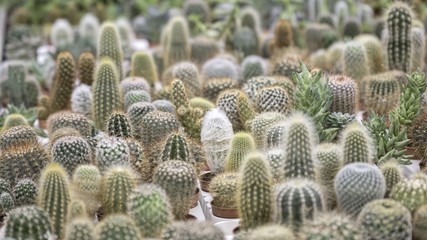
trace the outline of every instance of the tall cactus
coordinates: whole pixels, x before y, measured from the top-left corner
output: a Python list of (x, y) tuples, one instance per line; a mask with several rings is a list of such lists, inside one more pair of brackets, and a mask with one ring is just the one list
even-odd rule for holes
[(91, 149), (89, 145), (86, 140), (81, 137), (75, 136), (66, 136), (57, 140), (52, 146), (51, 150), (52, 160), (61, 164), (65, 168), (69, 175), (72, 175), (76, 167), (81, 164), (87, 164), (91, 163), (92, 159), (91, 160), (92, 154)]
[(190, 52), (191, 50), (189, 40), (189, 32), (187, 22), (185, 18), (181, 17), (172, 18), (168, 24), (167, 29), (169, 36), (166, 43), (166, 48), (164, 52), (165, 56), (164, 55), (164, 60), (165, 66), (170, 66), (181, 61), (188, 60), (190, 57)]
[(424, 69), (424, 63), (425, 65), (424, 59), (426, 51), (426, 43), (425, 30), (422, 26), (420, 27), (412, 27), (411, 32), (411, 45), (412, 43), (411, 50), (411, 72), (415, 72), (418, 68), (422, 70)]
[(120, 82), (123, 78), (123, 69), (122, 65), (123, 59), (123, 51), (122, 51), (120, 38), (118, 30), (114, 23), (110, 22), (106, 22), (102, 24), (98, 38), (97, 56), (98, 60), (102, 60), (105, 56), (106, 57), (110, 58), (113, 62), (116, 68), (118, 81)]
[(344, 67), (344, 74), (354, 79), (359, 81), (365, 76), (369, 74), (369, 68), (368, 70), (366, 51), (363, 45), (355, 41), (352, 41), (347, 43), (344, 49), (343, 55)]
[(264, 149), (265, 132), (272, 126), (284, 120), (285, 120), (286, 116), (284, 114), (275, 112), (264, 112), (259, 114), (247, 124), (251, 127), (250, 128), (251, 132), (254, 137), (255, 142), (258, 149)]
[(131, 71), (130, 76), (135, 77), (142, 77), (147, 80), (151, 87), (153, 88), (155, 84), (158, 81), (158, 77), (157, 68), (152, 56), (152, 55), (146, 52), (136, 52), (132, 55), (131, 66)]
[(235, 134), (232, 139), (230, 149), (225, 160), (224, 166), (224, 170), (228, 172), (238, 172), (243, 163), (246, 156), (255, 150), (255, 142), (251, 134), (244, 132), (239, 132)]
[(50, 97), (49, 108), (50, 112), (53, 113), (61, 110), (65, 110), (70, 108), (70, 101), (74, 83), (75, 79), (75, 63), (72, 55), (68, 52), (61, 52), (58, 56), (56, 62), (56, 74), (52, 89), (52, 92)]
[(98, 208), (100, 201), (101, 192), (100, 190), (101, 178), (101, 174), (96, 166), (92, 165), (80, 165), (75, 169), (72, 179), (72, 183), (70, 188), (74, 197), (83, 201), (84, 202), (89, 216), (93, 215)]

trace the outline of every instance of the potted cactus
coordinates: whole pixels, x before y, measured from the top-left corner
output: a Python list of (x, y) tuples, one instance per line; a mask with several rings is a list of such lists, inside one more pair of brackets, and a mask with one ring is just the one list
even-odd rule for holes
[(238, 217), (236, 200), (235, 196), (237, 187), (237, 182), (238, 174), (234, 172), (226, 172), (215, 176), (212, 180), (209, 186), (209, 189), (213, 197), (213, 201), (211, 202), (212, 210), (213, 215), (223, 218), (236, 218)]

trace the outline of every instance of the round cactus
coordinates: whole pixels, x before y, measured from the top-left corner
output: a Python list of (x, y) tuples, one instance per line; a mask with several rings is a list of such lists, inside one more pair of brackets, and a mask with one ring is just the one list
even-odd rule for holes
[(127, 138), (132, 137), (133, 135), (132, 129), (129, 121), (126, 115), (122, 112), (115, 112), (110, 115), (108, 122), (108, 128), (107, 126), (108, 131), (108, 134), (111, 136)]
[(396, 184), (400, 182), (403, 178), (403, 175), (400, 169), (397, 161), (390, 160), (380, 166), (380, 168), (384, 176), (386, 183), (386, 190), (385, 197), (389, 197), (392, 190)]
[(265, 134), (264, 141), (265, 139), (264, 146), (267, 149), (279, 148), (283, 146), (285, 138), (286, 121), (283, 122), (280, 122), (274, 125), (267, 129)]
[(133, 104), (139, 102), (151, 102), (151, 98), (149, 93), (145, 91), (141, 90), (133, 90), (128, 92), (127, 92), (124, 97), (124, 103), (125, 109), (127, 109)]
[(237, 84), (233, 79), (229, 78), (212, 78), (207, 80), (206, 79), (203, 89), (203, 96), (209, 100), (213, 102), (215, 102), (220, 93), (225, 90), (237, 88)]
[(258, 149), (264, 149), (265, 135), (266, 130), (270, 128), (272, 126), (284, 120), (285, 120), (286, 116), (283, 114), (275, 112), (265, 112), (258, 115), (251, 121), (248, 124), (252, 133), (254, 137), (255, 142)]
[(10, 212), (6, 221), (6, 230), (5, 237), (8, 238), (9, 237), (13, 239), (23, 239), (46, 240), (50, 239), (54, 235), (53, 233), (49, 216), (44, 210), (33, 205), (21, 207), (15, 209)]
[(202, 67), (202, 74), (205, 80), (221, 78), (229, 78), (234, 80), (235, 82), (238, 78), (238, 71), (237, 67), (231, 60), (224, 58), (217, 57), (212, 59), (211, 59), (204, 63)]
[(149, 92), (151, 91), (151, 87), (147, 80), (145, 78), (139, 77), (130, 77), (123, 79), (120, 83), (120, 87), (124, 95), (131, 91), (142, 91)]
[(243, 58), (250, 55), (257, 54), (259, 46), (258, 37), (257, 38), (257, 33), (252, 30), (251, 28), (245, 26), (238, 29), (236, 30), (233, 37), (233, 41), (234, 49), (237, 53), (237, 54)]
[(72, 111), (83, 115), (87, 118), (91, 118), (92, 116), (92, 94), (90, 86), (83, 84), (75, 88), (71, 96), (71, 109)]
[(175, 111), (173, 103), (168, 100), (160, 99), (153, 101), (152, 103), (155, 107), (158, 110), (164, 112), (168, 112), (174, 114), (175, 114)]
[(246, 128), (247, 121), (251, 120), (255, 117), (255, 113), (248, 98), (245, 93), (239, 90), (227, 90), (222, 92), (218, 98), (217, 103), (217, 107), (225, 112), (227, 116), (233, 125), (233, 130), (241, 130)]
[(199, 95), (201, 85), (199, 77), (198, 69), (196, 65), (190, 62), (182, 62), (173, 66), (172, 73), (173, 77), (182, 81), (184, 84), (188, 92), (190, 97), (193, 96)]
[(155, 63), (152, 55), (146, 52), (136, 52), (132, 55), (131, 66), (131, 71), (130, 76), (135, 77), (141, 77), (147, 80), (151, 87), (154, 87), (156, 82), (158, 81), (158, 76), (157, 67)]
[(262, 226), (252, 231), (249, 235), (248, 240), (256, 240), (260, 239), (267, 240), (281, 240), (279, 239), (295, 240), (296, 238), (292, 230), (284, 226), (280, 225), (265, 225), (267, 226)]
[(359, 35), (355, 40), (362, 44), (364, 47), (366, 51), (368, 68), (370, 73), (373, 74), (379, 73), (383, 71), (385, 63), (384, 62), (385, 57), (384, 55), (383, 46), (381, 42), (376, 36), (370, 35)]
[(142, 142), (146, 148), (148, 148), (165, 140), (168, 135), (172, 132), (178, 130), (179, 125), (177, 119), (173, 114), (164, 112), (156, 111), (152, 111), (144, 115), (141, 121), (141, 126), (143, 130)]
[(57, 130), (63, 128), (71, 128), (77, 130), (80, 134), (82, 136), (89, 137), (91, 134), (92, 127), (90, 122), (87, 118), (82, 115), (77, 113), (67, 112), (60, 112), (53, 114), (49, 117), (48, 122), (48, 137), (52, 137)]
[(218, 43), (214, 40), (206, 37), (200, 36), (202, 37), (197, 37), (192, 41), (191, 46), (191, 56), (192, 62), (196, 63), (200, 66), (204, 64), (207, 61), (212, 58), (220, 52), (220, 48)]
[(127, 110), (127, 115), (129, 119), (132, 128), (134, 132), (134, 137), (137, 139), (141, 139), (143, 136), (143, 128), (141, 127), (144, 116), (150, 112), (156, 110), (156, 108), (153, 104), (146, 102), (141, 102), (131, 105)]
[(68, 224), (65, 236), (65, 240), (90, 240), (94, 239), (94, 235), (93, 228), (94, 228), (93, 224), (90, 220), (83, 218), (84, 219), (80, 218), (81, 219), (75, 219)]
[(61, 164), (65, 168), (69, 175), (72, 175), (76, 167), (81, 164), (87, 164), (91, 163), (92, 152), (90, 147), (86, 140), (81, 137), (75, 136), (66, 136), (59, 139), (52, 145), (51, 152), (52, 160)]
[(427, 205), (424, 205), (419, 208), (416, 211), (413, 217), (413, 239), (416, 240), (421, 240), (425, 238), (426, 235), (427, 237)]
[(369, 74), (369, 68), (368, 70), (366, 51), (363, 45), (355, 41), (351, 41), (346, 44), (344, 48), (343, 54), (344, 66), (344, 74), (354, 79), (359, 81), (365, 76)]
[(30, 179), (22, 179), (18, 181), (18, 183), (14, 186), (13, 190), (13, 194), (15, 198), (15, 202), (17, 206), (31, 205), (36, 203), (36, 200), (38, 191), (38, 187), (36, 183)]
[(394, 186), (390, 194), (390, 198), (391, 198), (401, 203), (412, 212), (423, 205), (427, 203), (427, 178), (422, 174), (420, 173), (410, 178), (403, 179)]
[(213, 224), (213, 223), (205, 221), (201, 222), (197, 221), (189, 221), (185, 222), (178, 222), (174, 223), (164, 230), (162, 234), (162, 239), (165, 240), (181, 239), (196, 240), (220, 240), (224, 239), (224, 235), (222, 231)]
[(95, 240), (114, 240), (118, 238), (130, 240), (140, 240), (141, 236), (137, 227), (134, 221), (129, 217), (123, 214), (114, 214), (109, 216), (104, 219), (96, 226), (95, 231)]
[(130, 162), (129, 160), (130, 154), (129, 148), (127, 142), (123, 139), (115, 137), (107, 137), (100, 140), (97, 145), (96, 150), (96, 154), (95, 158), (98, 165), (101, 171), (106, 171), (109, 167), (117, 165), (128, 166)]
[(68, 206), (67, 213), (67, 218), (66, 222), (69, 223), (75, 219), (88, 217), (87, 212), (84, 202), (80, 200), (76, 200), (74, 199), (72, 200), (71, 200)]
[(189, 42), (189, 32), (187, 20), (183, 17), (180, 16), (176, 16), (169, 21), (166, 27), (165, 31), (167, 31), (168, 37), (165, 42), (164, 55), (163, 59), (165, 66), (171, 66), (179, 62), (187, 60), (190, 58), (190, 50), (191, 50)]
[(243, 83), (245, 83), (249, 78), (265, 75), (267, 72), (267, 65), (266, 61), (262, 58), (256, 55), (252, 55), (247, 57), (242, 61), (241, 66), (241, 72), (243, 76)]
[(37, 135), (33, 129), (31, 127), (27, 126), (21, 126), (23, 125), (19, 126), (13, 127), (5, 131), (0, 134), (0, 147), (1, 151), (6, 151), (10, 149), (12, 149), (21, 145), (29, 144), (32, 145), (38, 144), (38, 140)]
[(2, 127), (1, 132), (3, 132), (13, 127), (20, 126), (29, 126), (29, 124), (25, 117), (20, 114), (11, 114), (7, 116)]
[(221, 173), (215, 176), (211, 181), (209, 185), (209, 190), (213, 198), (214, 198), (212, 204), (218, 207), (227, 208), (236, 208), (237, 206), (235, 196), (237, 188), (238, 173), (234, 172), (224, 172), (226, 173)]

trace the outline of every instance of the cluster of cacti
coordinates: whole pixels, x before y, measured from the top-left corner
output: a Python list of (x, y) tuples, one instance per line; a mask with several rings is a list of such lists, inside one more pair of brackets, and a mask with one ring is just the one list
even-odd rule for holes
[(207, 99), (214, 102), (216, 101), (218, 96), (222, 91), (235, 88), (237, 87), (237, 83), (233, 79), (229, 78), (214, 78), (206, 80), (203, 89), (203, 96)]

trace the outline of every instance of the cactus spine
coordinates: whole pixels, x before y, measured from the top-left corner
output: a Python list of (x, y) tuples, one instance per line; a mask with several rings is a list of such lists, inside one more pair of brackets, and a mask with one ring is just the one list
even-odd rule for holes
[(72, 175), (76, 167), (81, 164), (89, 164), (91, 161), (92, 154), (90, 146), (86, 141), (86, 140), (81, 137), (73, 136), (66, 136), (57, 140), (52, 146), (51, 150), (52, 160), (61, 164), (65, 168), (69, 175)]
[(126, 115), (122, 112), (114, 112), (109, 116), (108, 125), (107, 130), (108, 128), (108, 134), (111, 136), (126, 138), (132, 137), (133, 134), (131, 126), (129, 121)]
[(82, 84), (81, 85), (75, 88), (71, 96), (71, 110), (74, 112), (79, 113), (83, 115), (87, 118), (92, 118), (92, 94), (91, 89), (88, 85)]
[(233, 125), (233, 129), (236, 131), (241, 130), (247, 128), (247, 122), (255, 117), (255, 113), (248, 98), (246, 94), (240, 90), (227, 90), (222, 92), (217, 101), (217, 106), (226, 113), (227, 116)]
[(317, 218), (310, 222), (305, 225), (301, 230), (299, 235), (300, 239), (306, 240), (317, 239), (344, 239), (361, 240), (362, 238), (360, 231), (358, 226), (354, 224), (354, 221), (345, 215), (342, 215), (330, 213), (322, 213), (324, 214), (319, 214)]
[(390, 194), (391, 198), (401, 203), (408, 209), (412, 212), (414, 211), (423, 205), (427, 203), (427, 179), (422, 173), (418, 173), (418, 174), (410, 178), (406, 178), (397, 183), (393, 188)]
[(255, 142), (251, 134), (243, 132), (239, 132), (233, 135), (231, 142), (231, 146), (226, 158), (224, 166), (224, 170), (228, 172), (238, 172), (244, 160), (248, 154), (255, 150)]
[(389, 160), (380, 166), (380, 168), (384, 176), (386, 183), (386, 190), (385, 197), (389, 197), (390, 194), (396, 184), (400, 182), (403, 178), (403, 174), (402, 174), (397, 161), (391, 160)]
[(118, 81), (119, 83), (123, 78), (123, 69), (122, 65), (123, 59), (123, 55), (119, 33), (114, 23), (110, 22), (106, 22), (102, 24), (98, 38), (97, 56), (98, 60), (102, 60), (105, 56), (106, 57), (110, 58), (113, 62), (116, 68)]
[(17, 206), (31, 205), (36, 203), (36, 200), (38, 191), (38, 187), (36, 183), (30, 179), (22, 179), (14, 186), (13, 190), (13, 194), (15, 198), (15, 202)]
[(94, 234), (93, 229), (94, 227), (92, 222), (88, 219), (82, 218), (72, 220), (67, 227), (67, 228), (65, 236), (65, 240), (90, 240), (94, 239)]
[(88, 216), (92, 216), (98, 208), (100, 200), (100, 193), (101, 175), (97, 167), (92, 165), (81, 165), (76, 168), (73, 175), (72, 180), (71, 190), (73, 195), (76, 199), (80, 199), (85, 203), (86, 209), (88, 213)]
[(58, 55), (56, 65), (57, 65), (56, 72), (56, 77), (52, 89), (52, 93), (50, 97), (49, 109), (52, 113), (70, 108), (70, 101), (74, 83), (75, 79), (75, 63), (72, 55), (68, 52), (62, 52)]

